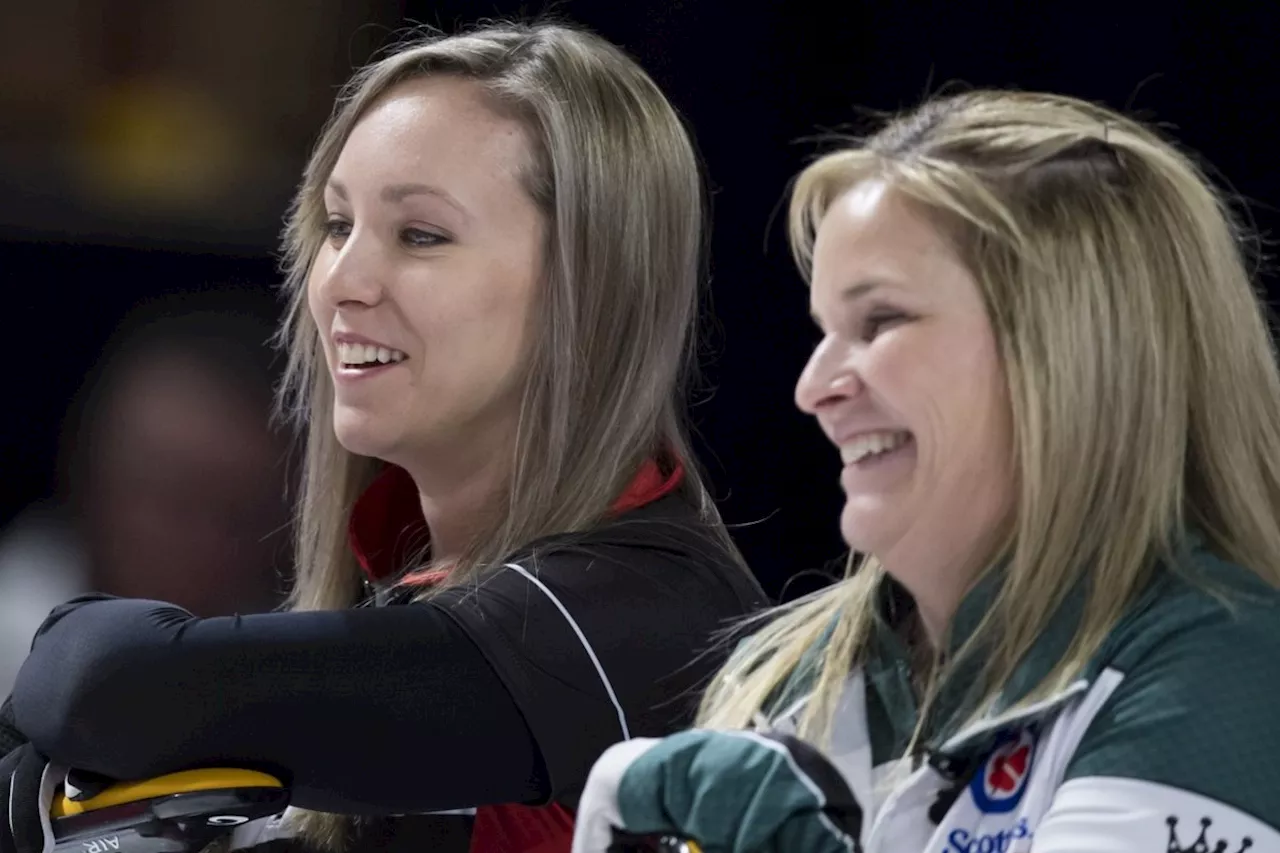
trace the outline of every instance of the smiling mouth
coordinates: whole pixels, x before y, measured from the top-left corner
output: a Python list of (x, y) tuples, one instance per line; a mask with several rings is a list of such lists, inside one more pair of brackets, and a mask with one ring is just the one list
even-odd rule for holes
[(854, 465), (883, 457), (908, 444), (912, 439), (911, 433), (903, 430), (880, 431), (859, 436), (840, 446), (841, 461), (846, 465)]
[(390, 348), (370, 345), (347, 343), (337, 344), (338, 361), (343, 369), (359, 370), (379, 367), (404, 361), (408, 358), (403, 352)]

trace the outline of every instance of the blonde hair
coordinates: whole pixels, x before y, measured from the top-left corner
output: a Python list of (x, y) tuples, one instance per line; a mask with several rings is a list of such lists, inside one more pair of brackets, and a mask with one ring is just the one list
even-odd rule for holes
[[(1036, 702), (1075, 679), (1161, 560), (1171, 560), (1189, 528), (1197, 528), (1215, 550), (1274, 584), (1280, 583), (1280, 378), (1264, 309), (1251, 287), (1244, 234), (1227, 201), (1192, 159), (1142, 125), (1097, 105), (1058, 95), (978, 91), (935, 99), (890, 121), (876, 135), (812, 162), (797, 178), (790, 202), (789, 235), (796, 262), (809, 275), (816, 230), (835, 199), (862, 181), (882, 178), (943, 229), (980, 286), (1001, 355), (1014, 427), (1015, 506), (1006, 536), (986, 558), (1004, 572), (1004, 584), (974, 635), (949, 662), (937, 658), (922, 703), (928, 705), (945, 668), (981, 646), (980, 703), (973, 716), (986, 712), (1067, 591), (1083, 582), (1088, 596), (1068, 652), (1020, 704)], [(814, 692), (800, 720), (804, 735), (825, 743), (841, 687), (865, 654), (884, 568), (867, 556), (834, 586), (769, 614), (770, 621), (733, 655), (704, 696), (699, 721), (709, 727), (745, 728), (795, 672), (806, 652), (819, 643)]]
[[(418, 595), (476, 580), (477, 573), (543, 535), (581, 532), (597, 524), (646, 458), (659, 457), (686, 469), (681, 491), (698, 505), (718, 544), (739, 558), (697, 470), (683, 427), (683, 393), (690, 374), (704, 247), (705, 202), (698, 158), (686, 128), (654, 82), (618, 48), (589, 33), (556, 24), (487, 25), (459, 35), (415, 38), (359, 71), (342, 92), (305, 171), (284, 235), (290, 302), (281, 336), (289, 351), (281, 408), (306, 428), (306, 449), (295, 535), (298, 578), (289, 606), (301, 610), (348, 608), (361, 596), (361, 575), (346, 541), (348, 513), (382, 465), (341, 448), (332, 429), (333, 388), (306, 298), (306, 280), (324, 233), (323, 187), (352, 128), (382, 95), (402, 81), (439, 73), (475, 81), (495, 111), (523, 123), (534, 163), (522, 181), (548, 221), (543, 282), (531, 326), (534, 343), (509, 465), (510, 475), (482, 527), (442, 585)], [(329, 816), (309, 815), (300, 822), (313, 841), (339, 843), (341, 823)]]

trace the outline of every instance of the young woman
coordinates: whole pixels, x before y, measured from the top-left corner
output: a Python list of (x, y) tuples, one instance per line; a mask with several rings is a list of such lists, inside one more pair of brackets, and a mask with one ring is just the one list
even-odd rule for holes
[[(681, 391), (694, 334), (704, 222), (699, 168), (689, 136), (661, 92), (635, 63), (601, 39), (566, 27), (511, 25), (406, 45), (362, 70), (343, 93), (308, 165), (288, 226), (287, 401), (307, 432), (306, 464), (297, 517), (298, 582), (289, 612), (202, 620), (163, 602), (113, 599), (71, 602), (46, 621), (17, 680), (11, 702), (17, 729), (49, 761), (118, 780), (213, 764), (266, 769), (286, 779), (299, 814), (285, 826), (339, 846), (523, 851), (568, 849), (573, 806), (594, 758), (613, 740), (671, 732), (692, 718), (694, 690), (713, 671), (705, 652), (717, 628), (763, 604), (763, 595), (732, 545), (699, 475), (682, 427)], [(389, 816), (473, 809), (474, 814), (388, 820)], [(355, 831), (338, 815), (366, 817)]]
[(705, 696), (698, 729), (666, 739), (618, 744), (598, 762), (583, 800), (575, 851), (605, 850), (613, 829), (691, 837), (714, 851), (1040, 852), (1280, 850), (1280, 731), (1272, 720), (1280, 685), (1280, 378), (1263, 308), (1251, 288), (1239, 221), (1193, 161), (1149, 129), (1104, 108), (1052, 95), (980, 91), (931, 101), (856, 145), (818, 160), (799, 176), (791, 203), (792, 235), (822, 337), (798, 383), (796, 399), (840, 451), (844, 539), (868, 558), (844, 582), (783, 612), (741, 645)]

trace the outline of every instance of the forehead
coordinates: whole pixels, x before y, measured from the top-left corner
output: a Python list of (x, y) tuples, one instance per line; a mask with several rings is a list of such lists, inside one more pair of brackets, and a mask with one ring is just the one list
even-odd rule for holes
[(855, 185), (836, 198), (820, 221), (814, 245), (811, 295), (815, 306), (839, 297), (842, 292), (866, 283), (882, 284), (909, 291), (936, 291), (940, 278), (967, 277), (967, 273), (944, 233), (920, 207), (882, 180), (868, 180)]
[(344, 145), (334, 169), (334, 177), (348, 184), (363, 179), (401, 179), (429, 172), (433, 177), (466, 180), (519, 175), (529, 164), (529, 148), (523, 126), (516, 120), (499, 114), (491, 106), (479, 84), (450, 74), (405, 80), (385, 92), (356, 123)]

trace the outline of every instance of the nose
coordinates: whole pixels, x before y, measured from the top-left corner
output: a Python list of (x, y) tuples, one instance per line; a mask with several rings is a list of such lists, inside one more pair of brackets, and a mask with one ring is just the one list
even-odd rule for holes
[(375, 305), (381, 301), (384, 295), (385, 264), (379, 247), (372, 237), (362, 236), (359, 229), (355, 229), (338, 245), (328, 244), (318, 253), (312, 275), (319, 297), (332, 308)]
[(856, 368), (854, 353), (850, 347), (842, 344), (833, 336), (827, 336), (816, 347), (798, 380), (795, 391), (795, 401), (798, 408), (807, 414), (815, 416), (832, 406), (851, 399), (860, 391), (862, 384)]

